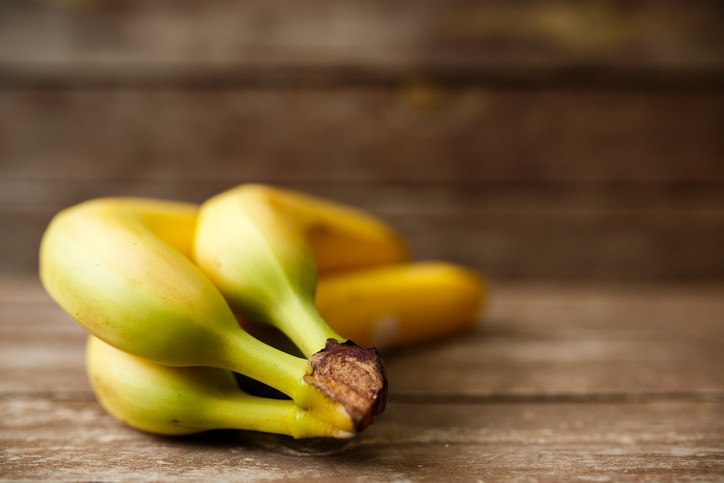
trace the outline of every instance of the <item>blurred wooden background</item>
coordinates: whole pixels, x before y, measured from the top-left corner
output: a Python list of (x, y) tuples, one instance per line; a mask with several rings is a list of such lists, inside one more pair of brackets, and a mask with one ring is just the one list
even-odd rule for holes
[(495, 281), (544, 280), (628, 282), (721, 282), (724, 278), (724, 11), (720, 0), (486, 1), (320, 1), (294, 2), (57, 0), (53, 1), (7, 0), (0, 3), (0, 274), (10, 276), (35, 275), (38, 240), (51, 216), (62, 207), (96, 196), (139, 195), (198, 201), (235, 184), (251, 181), (271, 182), (355, 204), (385, 217), (411, 239), (416, 258), (441, 258), (473, 266)]

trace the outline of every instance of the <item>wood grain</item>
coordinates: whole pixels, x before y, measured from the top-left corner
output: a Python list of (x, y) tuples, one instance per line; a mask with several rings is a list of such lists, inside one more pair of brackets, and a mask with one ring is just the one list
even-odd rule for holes
[(9, 276), (35, 273), (38, 241), (52, 214), (64, 207), (95, 196), (140, 195), (198, 202), (239, 182), (262, 181), (293, 187), (356, 205), (387, 218), (408, 237), (419, 258), (442, 258), (470, 265), (496, 280), (721, 281), (724, 277), (724, 189), (724, 125), (722, 8), (716, 0), (570, 3), (566, 1), (484, 2), (358, 2), (259, 3), (218, 0), (200, 2), (10, 1), (0, 4), (0, 225), (13, 237), (0, 237), (0, 272)]
[(231, 2), (226, 0), (178, 2), (24, 1), (4, 1), (0, 11), (0, 63), (5, 83), (175, 83), (190, 85), (212, 82), (296, 83), (303, 82), (385, 82), (422, 73), (450, 79), (526, 85), (545, 83), (568, 83), (632, 85), (719, 83), (724, 73), (724, 36), (721, 31), (722, 8), (717, 0), (675, 1), (600, 1), (581, 3), (564, 1), (482, 2), (450, 1), (363, 2), (347, 0), (330, 3), (322, 1), (296, 2)]
[(3, 424), (2, 478), (31, 480), (136, 481), (222, 479), (226, 481), (337, 481), (390, 480), (439, 481), (445, 477), (462, 480), (487, 479), (558, 481), (570, 479), (599, 479), (621, 481), (715, 481), (724, 471), (722, 460), (722, 402), (662, 402), (625, 404), (498, 404), (482, 405), (390, 404), (387, 415), (359, 438), (343, 446), (302, 443), (282, 438), (242, 433), (216, 433), (201, 437), (173, 440), (141, 434), (108, 418), (95, 403), (71, 398), (55, 400), (47, 398), (0, 398), (0, 408), (13, 422)]
[(389, 409), (359, 437), (346, 443), (312, 442), (251, 433), (215, 432), (183, 439), (161, 438), (140, 433), (112, 419), (98, 406), (85, 379), (82, 355), (85, 334), (46, 297), (36, 280), (5, 279), (0, 286), (0, 477), (9, 480), (90, 480), (137, 481), (222, 479), (232, 481), (264, 480), (273, 481), (404, 480), (423, 481), (493, 479), (555, 481), (579, 479), (622, 481), (716, 481), (724, 472), (724, 381), (720, 375), (724, 289), (720, 286), (623, 287), (516, 284), (495, 286), (488, 309), (472, 334), (385, 355), (391, 380)]
[(186, 184), (257, 179), (285, 183), (401, 182), (406, 183), (582, 183), (723, 183), (724, 171), (721, 161), (724, 154), (724, 92), (654, 92), (645, 94), (610, 91), (543, 90), (531, 92), (478, 89), (465, 90), (419, 86), (402, 86), (398, 89), (287, 89), (182, 90), (166, 89), (0, 90), (0, 175), (9, 181), (84, 181), (174, 181)]
[[(724, 286), (724, 11), (719, 0), (485, 1), (280, 1), (8, 0), (0, 3), (0, 463), (0, 479), (11, 481), (448, 481), (721, 481), (724, 476)], [(478, 270), (491, 281), (490, 302), (477, 326), (469, 334), (384, 354), (391, 383), (388, 411), (359, 437), (346, 443), (304, 442), (254, 433), (216, 432), (184, 439), (159, 438), (137, 432), (110, 418), (96, 402), (84, 372), (85, 333), (47, 297), (37, 279), (37, 250), (44, 227), (59, 209), (97, 196), (138, 195), (197, 202), (247, 180), (272, 183), (356, 205), (386, 219), (409, 239), (415, 258), (451, 260)]]
[(267, 181), (350, 203), (386, 218), (408, 237), (419, 258), (442, 258), (468, 264), (496, 279), (676, 280), (721, 280), (724, 275), (724, 191), (723, 96), (717, 92), (630, 93), (614, 91), (520, 91), (476, 89), (417, 94), (401, 89), (256, 89), (210, 90), (58, 89), (0, 90), (0, 218), (14, 237), (0, 239), (0, 268), (6, 273), (34, 273), (39, 239), (52, 214), (64, 207), (97, 196), (138, 195), (198, 202), (239, 182)]

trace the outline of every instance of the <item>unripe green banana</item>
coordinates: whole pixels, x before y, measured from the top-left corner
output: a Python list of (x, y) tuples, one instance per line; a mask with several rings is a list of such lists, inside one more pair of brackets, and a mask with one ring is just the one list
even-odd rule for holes
[(225, 297), (235, 312), (247, 319), (276, 326), (291, 338), (307, 357), (320, 350), (328, 339), (344, 341), (319, 315), (314, 304), (313, 296), (316, 285), (316, 265), (311, 248), (303, 230), (274, 204), (273, 192), (260, 185), (243, 185), (213, 197), (201, 205), (195, 234), (194, 255), (197, 264)]
[(195, 261), (224, 296), (236, 313), (252, 321), (268, 323), (285, 333), (313, 363), (320, 351), (328, 356), (327, 368), (317, 372), (328, 376), (324, 383), (314, 379), (314, 374), (306, 379), (335, 400), (341, 401), (355, 420), (369, 424), (373, 416), (384, 410), (387, 382), (376, 349), (362, 349), (337, 334), (320, 316), (313, 301), (317, 274), (314, 255), (308, 241), (303, 224), (293, 219), (294, 209), (283, 202), (277, 191), (262, 185), (246, 184), (217, 195), (202, 204), (198, 216), (194, 248)]
[(268, 399), (251, 395), (240, 390), (232, 373), (226, 370), (209, 367), (175, 367), (160, 365), (119, 350), (89, 335), (86, 352), (86, 367), (89, 379), (100, 404), (114, 417), (139, 430), (162, 435), (186, 435), (214, 429), (237, 429), (282, 434), (298, 438), (325, 437), (346, 438), (354, 435), (315, 417), (314, 413), (300, 408), (289, 400)]
[(287, 354), (261, 342), (241, 329), (225, 300), (208, 278), (182, 253), (189, 247), (183, 243), (173, 246), (169, 242), (186, 239), (195, 222), (196, 208), (183, 204), (150, 200), (96, 199), (68, 208), (54, 217), (43, 236), (40, 249), (40, 277), (47, 291), (65, 311), (90, 333), (119, 349), (157, 363), (174, 366), (205, 366), (218, 367), (243, 374), (277, 389), (291, 397), (299, 407), (309, 408), (344, 432), (357, 432), (372, 421), (368, 411), (353, 412), (347, 402), (343, 405), (324, 387), (324, 369), (340, 355), (332, 347), (309, 361)]

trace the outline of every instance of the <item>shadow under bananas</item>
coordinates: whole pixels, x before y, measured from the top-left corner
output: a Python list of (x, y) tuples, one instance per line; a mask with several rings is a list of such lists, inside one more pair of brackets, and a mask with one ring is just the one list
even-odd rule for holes
[(165, 446), (172, 446), (205, 450), (226, 450), (230, 449), (259, 450), (294, 456), (327, 456), (344, 453), (359, 445), (358, 437), (350, 439), (318, 438), (296, 439), (289, 436), (250, 431), (228, 430), (214, 430), (196, 434), (183, 436), (174, 436), (152, 435), (152, 437)]

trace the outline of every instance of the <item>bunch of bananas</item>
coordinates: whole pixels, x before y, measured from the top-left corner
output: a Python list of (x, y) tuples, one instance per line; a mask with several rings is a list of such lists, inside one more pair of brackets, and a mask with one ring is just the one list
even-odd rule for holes
[[(99, 403), (115, 417), (140, 430), (165, 435), (184, 435), (214, 429), (241, 429), (283, 434), (298, 438), (323, 437), (348, 438), (362, 431), (386, 407), (387, 379), (377, 350), (428, 340), (467, 328), (476, 320), (484, 298), (483, 279), (466, 269), (444, 262), (409, 262), (405, 241), (381, 220), (350, 206), (267, 185), (243, 184), (197, 205), (146, 198), (98, 198), (68, 208), (55, 215), (42, 238), (39, 257), (40, 278), (49, 295), (89, 333), (86, 356), (88, 375)], [(281, 398), (254, 394), (239, 384), (239, 376), (255, 380), (285, 395)]]

